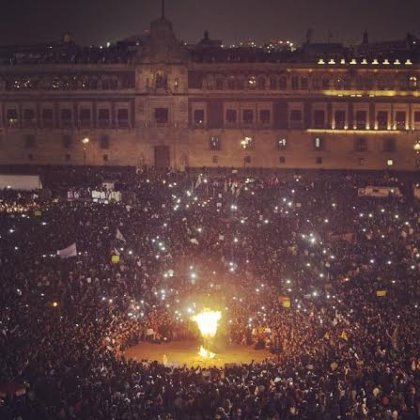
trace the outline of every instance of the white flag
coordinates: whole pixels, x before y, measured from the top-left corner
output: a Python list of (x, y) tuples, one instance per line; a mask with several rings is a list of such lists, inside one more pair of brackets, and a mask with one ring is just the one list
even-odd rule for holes
[(57, 255), (61, 258), (68, 258), (77, 256), (77, 252), (76, 243), (74, 243), (69, 246), (61, 250), (59, 250), (57, 251)]
[(202, 176), (203, 175), (199, 174), (197, 180), (195, 184), (195, 188), (197, 188), (200, 184), (201, 186), (202, 180)]
[(119, 229), (117, 227), (116, 234), (116, 239), (120, 240), (124, 242), (126, 242), (126, 240)]
[(197, 239), (196, 238), (192, 238), (191, 237), (190, 242), (194, 244), (199, 245), (199, 243)]

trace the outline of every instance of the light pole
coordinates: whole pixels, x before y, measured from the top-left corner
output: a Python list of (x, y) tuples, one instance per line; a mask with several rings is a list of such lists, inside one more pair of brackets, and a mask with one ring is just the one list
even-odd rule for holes
[(88, 137), (84, 137), (81, 141), (81, 142), (83, 146), (83, 156), (84, 166), (86, 166), (86, 150), (88, 143), (89, 145), (90, 139)]

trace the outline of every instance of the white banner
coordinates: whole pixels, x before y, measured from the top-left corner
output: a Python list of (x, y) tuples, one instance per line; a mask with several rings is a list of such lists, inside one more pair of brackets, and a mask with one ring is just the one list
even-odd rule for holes
[(74, 243), (69, 246), (61, 250), (58, 250), (57, 253), (58, 256), (63, 259), (77, 256), (77, 252), (76, 243)]
[(366, 186), (368, 187), (358, 189), (358, 195), (359, 197), (363, 196), (381, 198), (385, 198), (392, 195), (396, 196), (401, 197), (401, 193), (398, 187), (384, 187), (370, 186)]

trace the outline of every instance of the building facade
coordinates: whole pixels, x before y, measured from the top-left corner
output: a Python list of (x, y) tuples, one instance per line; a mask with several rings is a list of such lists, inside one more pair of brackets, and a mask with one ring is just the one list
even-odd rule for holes
[(119, 165), (170, 167), (182, 170), (187, 167), (232, 167), (376, 170), (387, 169), (414, 171), (420, 167), (420, 66), (410, 47), (396, 56), (375, 50), (371, 53), (364, 48), (363, 56), (335, 46), (333, 53), (313, 46), (295, 52), (254, 49), (227, 49), (205, 37), (202, 42), (194, 46), (181, 45), (174, 35), (171, 23), (163, 17), (151, 23), (150, 37), (140, 45), (99, 50), (79, 48), (72, 44), (47, 47), (40, 52), (36, 49), (4, 56), (0, 69), (0, 164)]

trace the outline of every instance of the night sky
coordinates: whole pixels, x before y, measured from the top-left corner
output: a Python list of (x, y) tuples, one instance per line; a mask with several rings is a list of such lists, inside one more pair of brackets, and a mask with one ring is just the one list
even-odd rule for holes
[[(166, 0), (166, 15), (173, 23), (178, 38), (190, 42), (195, 42), (201, 39), (204, 29), (208, 29), (212, 38), (222, 40), (227, 44), (250, 38), (260, 42), (274, 38), (289, 40), (300, 43), (305, 39), (306, 29), (313, 28), (313, 41), (326, 41), (330, 32), (332, 41), (343, 41), (347, 43), (359, 43), (363, 30), (367, 29), (371, 40), (402, 39), (408, 31), (420, 37), (420, 0), (205, 0)], [(149, 22), (160, 15), (160, 0), (3, 0), (0, 15), (0, 45), (15, 44), (30, 44), (61, 40), (63, 32), (68, 31), (72, 33), (76, 42), (85, 45), (93, 44), (97, 45), (142, 33), (149, 26)]]

